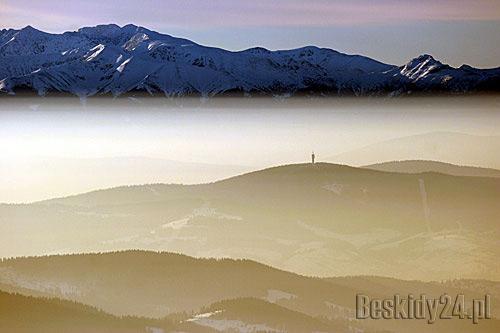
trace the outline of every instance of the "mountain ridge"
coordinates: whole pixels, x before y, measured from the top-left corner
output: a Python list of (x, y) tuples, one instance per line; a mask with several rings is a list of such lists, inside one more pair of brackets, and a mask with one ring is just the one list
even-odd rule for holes
[(500, 169), (500, 160), (495, 153), (500, 146), (499, 135), (483, 135), (469, 134), (457, 132), (438, 131), (424, 133), (394, 138), (373, 143), (332, 156), (325, 157), (325, 160), (332, 162), (340, 162), (356, 166), (362, 166), (380, 163), (380, 161), (425, 160), (431, 160), (458, 165), (467, 165), (473, 167), (478, 167)]
[(450, 175), (459, 176), (482, 177), (491, 177), (500, 178), (500, 170), (492, 168), (475, 167), (464, 165), (459, 165), (437, 161), (427, 160), (400, 160), (396, 161), (390, 161), (367, 165), (363, 166), (363, 168), (374, 170), (390, 172), (409, 173), (413, 173), (436, 172)]
[[(302, 171), (305, 172), (313, 173), (320, 169), (323, 172), (331, 173), (336, 172), (355, 172), (369, 174), (378, 174), (383, 175), (390, 174), (399, 175), (424, 173), (433, 174), (441, 174), (445, 177), (468, 177), (468, 175), (447, 173), (436, 170), (430, 170), (419, 172), (401, 172), (394, 170), (387, 170), (379, 167), (388, 163), (407, 162), (415, 162), (410, 160), (406, 161), (398, 161), (377, 163), (364, 166), (354, 166), (340, 163), (322, 162), (318, 162), (313, 165), (310, 163), (295, 163), (272, 166), (257, 170), (248, 172), (214, 181), (190, 184), (174, 183), (161, 183), (163, 182), (127, 185), (122, 185), (105, 188), (101, 188), (85, 192), (26, 203), (27, 204), (45, 204), (53, 202), (64, 201), (68, 199), (78, 198), (101, 193), (111, 192), (116, 190), (133, 189), (139, 189), (143, 187), (152, 186), (162, 187), (176, 189), (185, 189), (210, 186), (225, 186), (232, 183), (237, 183), (242, 180), (247, 183), (251, 183), (252, 179), (259, 179), (258, 182), (262, 182), (262, 177), (272, 177), (273, 174), (278, 174), (283, 178), (283, 174), (291, 176), (298, 174)], [(433, 162), (437, 164), (452, 166), (459, 168), (461, 167), (491, 171), (498, 171), (497, 169), (458, 165), (450, 163), (435, 161), (422, 161), (425, 162)], [(7, 204), (10, 205), (19, 205), (17, 204)]]
[(50, 34), (28, 26), (19, 30), (12, 29), (0, 31), (0, 92), (12, 94), (28, 91), (43, 95), (59, 93), (81, 96), (108, 95), (117, 96), (142, 92), (152, 95), (179, 96), (190, 95), (212, 96), (221, 95), (293, 95), (297, 94), (370, 96), (389, 95), (483, 92), (500, 91), (500, 68), (478, 69), (466, 65), (456, 68), (444, 64), (425, 54), (415, 58), (403, 66), (389, 65), (361, 55), (348, 55), (331, 49), (309, 46), (288, 50), (271, 51), (261, 47), (255, 47), (240, 51), (229, 51), (219, 48), (204, 46), (188, 40), (156, 32), (140, 26), (108, 24), (81, 28), (75, 31), (58, 34)]
[[(391, 276), (400, 278), (417, 277), (424, 280), (451, 278), (480, 278), (498, 279), (499, 271), (493, 263), (498, 254), (496, 224), (498, 214), (499, 178), (453, 176), (437, 173), (403, 174), (332, 165), (320, 163), (313, 165), (309, 163), (273, 168), (218, 182), (200, 185), (150, 185), (121, 187), (25, 205), (0, 205), (0, 217), (9, 223), (0, 224), (0, 256), (15, 256), (42, 253), (67, 253), (132, 249), (161, 250), (186, 254), (197, 257), (246, 258), (300, 274), (317, 276), (360, 275), (384, 275), (391, 266)], [(423, 197), (427, 197), (427, 204), (432, 213), (427, 220), (422, 207)], [(52, 230), (51, 236), (46, 236), (46, 230)]]
[[(403, 295), (424, 293), (430, 297), (438, 297), (444, 292), (451, 295), (463, 293), (467, 299), (481, 297), (485, 291), (490, 293), (494, 303), (499, 297), (499, 282), (478, 280), (458, 280), (442, 282), (430, 282), (398, 280), (374, 276), (353, 276), (321, 279), (294, 274), (248, 260), (195, 258), (171, 253), (134, 250), (106, 253), (63, 255), (8, 259), (0, 262), (0, 281), (5, 282), (0, 287), (0, 306), (2, 297), (18, 294), (16, 298), (24, 302), (48, 304), (48, 298), (52, 299), (52, 304), (68, 305), (73, 309), (99, 311), (100, 317), (117, 324), (129, 323), (130, 328), (149, 326), (185, 332), (215, 332), (319, 332), (352, 332), (352, 327), (368, 332), (380, 331), (401, 332), (436, 332), (457, 332), (456, 326), (465, 322), (452, 320), (445, 326), (429, 330), (426, 322), (412, 323), (405, 321), (359, 321), (354, 319), (355, 295), (359, 293), (379, 298), (388, 297), (397, 292)], [(28, 305), (22, 313), (26, 318), (32, 305)], [(498, 311), (492, 309), (493, 318), (498, 318)], [(498, 327), (498, 319), (493, 319), (491, 325)], [(90, 322), (98, 323), (103, 321), (94, 319)], [(122, 317), (120, 321), (110, 315)], [(94, 308), (84, 308), (83, 303)], [(464, 325), (469, 330), (472, 323)]]

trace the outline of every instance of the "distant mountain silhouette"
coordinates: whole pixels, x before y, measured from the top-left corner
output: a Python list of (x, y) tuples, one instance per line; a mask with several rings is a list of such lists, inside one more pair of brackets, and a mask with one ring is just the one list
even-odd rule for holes
[(381, 171), (405, 173), (413, 173), (436, 172), (451, 175), (460, 176), (489, 177), (500, 178), (500, 170), (485, 168), (456, 165), (453, 164), (435, 161), (417, 160), (407, 160), (403, 161), (392, 161), (364, 166), (364, 168)]
[(393, 95), (487, 92), (499, 92), (500, 68), (490, 69), (479, 69), (464, 65), (459, 68), (454, 68), (441, 62), (426, 54), (420, 55), (402, 66), (386, 64), (363, 56), (344, 54), (331, 49), (308, 46), (291, 50), (272, 51), (262, 48), (253, 48), (237, 52), (199, 45), (189, 40), (175, 37), (130, 24), (121, 27), (113, 24), (82, 28), (77, 31), (53, 34), (40, 31), (30, 26), (20, 29), (0, 29), (0, 92), (21, 94), (25, 92), (42, 95), (66, 93), (83, 97), (109, 94), (114, 96), (137, 93), (172, 96), (193, 95), (213, 96), (218, 95), (288, 95), (301, 93), (323, 95)]
[(496, 152), (500, 150), (500, 138), (497, 136), (481, 136), (449, 132), (432, 132), (423, 134), (415, 135), (392, 139), (369, 145), (364, 147), (325, 158), (326, 161), (358, 166), (375, 164), (381, 161), (426, 160), (439, 161), (458, 165), (481, 166), (491, 168), (500, 169), (500, 155)]

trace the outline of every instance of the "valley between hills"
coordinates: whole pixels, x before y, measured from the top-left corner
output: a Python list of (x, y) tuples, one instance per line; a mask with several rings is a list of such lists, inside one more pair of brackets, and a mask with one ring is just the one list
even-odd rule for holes
[[(500, 301), (498, 228), (500, 180), (492, 169), (471, 168), (424, 161), (409, 161), (362, 168), (327, 163), (286, 165), (258, 171), (212, 183), (196, 185), (155, 184), (119, 187), (27, 204), (0, 204), (0, 238), (0, 329), (10, 332), (379, 332), (468, 332), (473, 324), (463, 320), (440, 321), (430, 326), (425, 321), (355, 320), (355, 295), (361, 293), (377, 297), (390, 297), (395, 293), (438, 297), (445, 292), (451, 295), (462, 293), (469, 299), (491, 295), (493, 305)], [(497, 332), (499, 325), (497, 308), (492, 309), (493, 318), (474, 326), (474, 331)]]

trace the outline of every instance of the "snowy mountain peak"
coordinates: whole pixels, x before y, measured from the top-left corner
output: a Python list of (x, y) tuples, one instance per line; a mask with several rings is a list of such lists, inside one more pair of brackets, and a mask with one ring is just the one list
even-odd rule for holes
[(41, 31), (29, 25), (17, 31), (15, 34), (16, 37), (28, 38), (32, 39), (37, 38), (41, 38), (50, 36), (51, 34)]
[(419, 67), (423, 67), (438, 66), (444, 65), (442, 63), (438, 61), (432, 56), (427, 54), (423, 54), (413, 59), (404, 66), (408, 69)]
[(432, 55), (427, 54), (423, 54), (421, 55), (414, 59), (424, 62), (422, 61), (436, 61)]
[(91, 35), (114, 34), (121, 31), (122, 29), (121, 27), (116, 24), (101, 24), (103, 25), (99, 25), (91, 27), (83, 27), (77, 30), (80, 33), (87, 34)]
[(18, 31), (35, 32), (41, 32), (41, 31), (35, 28), (30, 25), (28, 25)]
[(413, 59), (402, 68), (401, 73), (405, 76), (413, 80), (417, 80), (421, 79), (434, 72), (440, 69), (444, 66), (447, 66), (436, 60), (430, 55), (424, 54), (418, 57)]
[(304, 93), (338, 95), (363, 95), (398, 94), (410, 91), (460, 91), (489, 90), (500, 91), (499, 83), (500, 69), (481, 70), (463, 66), (457, 69), (442, 64), (427, 53), (418, 57), (401, 67), (382, 63), (364, 56), (343, 54), (330, 49), (308, 46), (290, 50), (271, 51), (261, 47), (257, 47), (238, 52), (203, 46), (186, 39), (178, 38), (131, 24), (120, 27), (115, 24), (105, 24), (60, 34), (49, 34), (28, 26), (20, 30), (2, 30), (0, 36), (0, 91), (14, 93), (20, 88), (31, 88), (40, 95), (57, 91), (83, 96), (102, 94), (118, 95), (142, 91), (152, 94), (178, 95), (199, 94), (206, 96), (229, 93), (254, 94), (285, 94)]
[(265, 48), (261, 47), (252, 47), (254, 48), (250, 48), (243, 51), (241, 52), (245, 52), (255, 54), (267, 54), (271, 53), (271, 51)]

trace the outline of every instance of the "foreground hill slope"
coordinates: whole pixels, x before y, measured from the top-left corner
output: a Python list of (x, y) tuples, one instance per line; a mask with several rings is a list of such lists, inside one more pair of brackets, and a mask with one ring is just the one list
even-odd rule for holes
[(223, 94), (291, 94), (303, 92), (336, 95), (369, 95), (419, 93), (499, 91), (500, 69), (476, 69), (466, 65), (456, 68), (441, 63), (429, 55), (421, 55), (402, 66), (388, 65), (363, 56), (343, 54), (333, 50), (311, 46), (290, 50), (271, 51), (261, 48), (254, 48), (238, 52), (203, 46), (188, 40), (174, 37), (130, 24), (122, 27), (110, 24), (82, 28), (77, 31), (54, 34), (45, 33), (29, 26), (19, 30), (11, 29), (0, 30), (0, 91), (12, 93), (28, 90), (42, 95), (61, 92), (82, 96), (107, 94), (118, 95), (140, 91), (151, 94), (174, 95), (199, 94), (207, 96)]
[(153, 325), (154, 321), (145, 319), (133, 318), (121, 318), (110, 315), (91, 307), (73, 302), (60, 300), (52, 298), (37, 298), (16, 294), (12, 294), (0, 291), (0, 331), (14, 333), (55, 333), (60, 332), (89, 333), (93, 332), (112, 333), (147, 333), (149, 325)]
[[(452, 295), (463, 293), (467, 300), (484, 297), (485, 292), (491, 295), (493, 304), (498, 303), (500, 286), (498, 282), (479, 280), (458, 280), (443, 282), (406, 281), (379, 277), (352, 277), (321, 279), (301, 276), (247, 260), (232, 260), (198, 259), (176, 254), (139, 251), (126, 252), (21, 258), (3, 260), (0, 264), (0, 289), (40, 297), (56, 297), (88, 304), (116, 315), (137, 315), (159, 319), (128, 318), (120, 319), (74, 303), (51, 300), (43, 300), (0, 294), (0, 306), (8, 307), (5, 313), (5, 319), (11, 326), (43, 305), (43, 309), (33, 318), (32, 323), (41, 322), (48, 327), (72, 323), (77, 327), (87, 328), (91, 323), (95, 327), (125, 327), (131, 332), (149, 327), (163, 328), (166, 332), (174, 331), (195, 333), (222, 332), (350, 332), (354, 330), (402, 332), (465, 332), (474, 327), (474, 331), (494, 332), (499, 324), (496, 318), (474, 325), (469, 321), (455, 320), (429, 325), (422, 321), (405, 321), (355, 320), (355, 298), (358, 293), (380, 298), (393, 297), (394, 293), (419, 295), (424, 293), (430, 297), (438, 297), (444, 293)], [(499, 318), (498, 309), (492, 308), (492, 317)], [(57, 319), (55, 323), (43, 322), (48, 318)]]
[(500, 191), (500, 178), (460, 177), (434, 173), (410, 174), (392, 173), (321, 163), (281, 166), (251, 173), (210, 184), (184, 186), (163, 184), (122, 187), (25, 205), (0, 205), (0, 217), (5, 223), (0, 224), (0, 256), (10, 256), (133, 249), (145, 249), (178, 252), (194, 256), (248, 258), (287, 270), (309, 275), (328, 276), (368, 274), (420, 279), (475, 278), (499, 279), (500, 272), (495, 258), (500, 254), (497, 244)]
[[(328, 309), (323, 302), (327, 300), (340, 302), (344, 305), (353, 306), (352, 293), (348, 288), (332, 288), (332, 284), (319, 279), (309, 278), (271, 268), (248, 260), (212, 259), (198, 259), (176, 254), (135, 251), (113, 253), (39, 257), (5, 260), (0, 263), (0, 281), (4, 286), (16, 287), (10, 291), (38, 293), (34, 295), (50, 295), (70, 299), (99, 307), (111, 313), (160, 317), (170, 313), (197, 310), (214, 302), (222, 300), (243, 297), (255, 297), (277, 301), (289, 298), (291, 308), (303, 310), (307, 313), (326, 313)], [(293, 299), (299, 297), (302, 301), (294, 304)]]
[(354, 328), (360, 329), (362, 327), (369, 332), (373, 331), (358, 323), (352, 324), (348, 321), (344, 319), (336, 319), (324, 317), (315, 317), (291, 310), (279, 305), (255, 298), (238, 298), (214, 303), (204, 309), (202, 313), (196, 315), (188, 321), (204, 327), (219, 329), (227, 328), (226, 329), (238, 332), (283, 332), (292, 333), (315, 332), (348, 332)]

